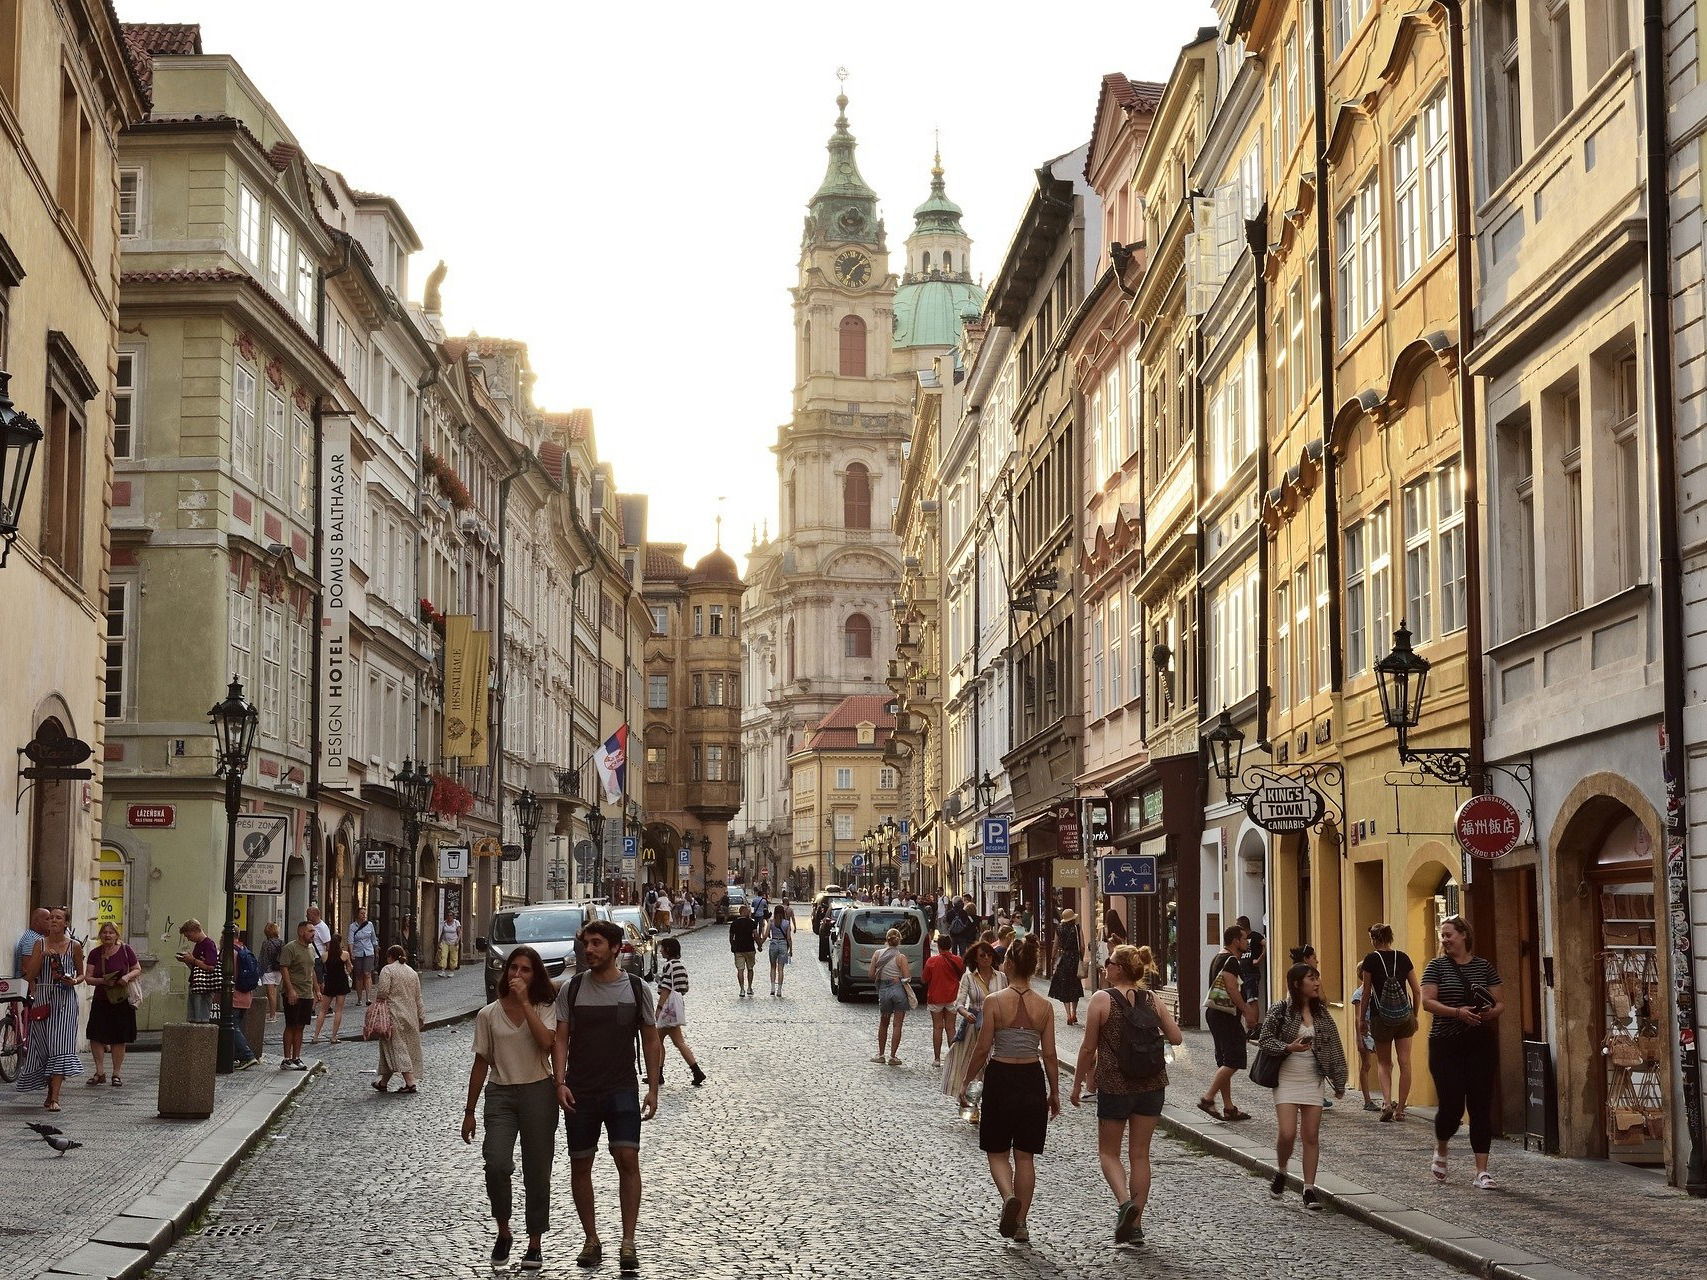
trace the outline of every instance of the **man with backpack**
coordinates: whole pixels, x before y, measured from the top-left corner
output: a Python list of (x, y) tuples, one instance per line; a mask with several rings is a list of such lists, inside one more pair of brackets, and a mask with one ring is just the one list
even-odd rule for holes
[(972, 899), (968, 896), (951, 899), (947, 911), (946, 927), (956, 955), (962, 958), (977, 940), (977, 923), (972, 910)]
[[(635, 1234), (642, 1188), (639, 1157), (642, 1122), (656, 1115), (663, 1043), (656, 1025), (653, 995), (639, 977), (621, 970), (617, 959), (624, 937), (621, 928), (610, 921), (592, 921), (578, 935), (584, 954), (583, 968), (558, 991), (553, 1059), (560, 1103), (567, 1115), (567, 1143), (571, 1163), (572, 1195), (586, 1237), (577, 1265), (590, 1268), (602, 1263), (602, 1246), (596, 1226), (592, 1170), (602, 1129), (618, 1172), (622, 1233), (619, 1257), (621, 1273), (639, 1270)], [(643, 1048), (647, 1088), (642, 1100), (636, 1071), (637, 1043)]]
[[(1144, 985), (1144, 973), (1136, 947), (1121, 945), (1113, 949), (1105, 969), (1108, 985), (1090, 998), (1070, 1101), (1079, 1107), (1088, 1081), (1097, 1095), (1098, 1151), (1103, 1174), (1118, 1203), (1114, 1236), (1117, 1243), (1143, 1242), (1142, 1218), (1151, 1184), (1150, 1145), (1165, 1097), (1167, 1052), (1163, 1043), (1178, 1045), (1184, 1038), (1174, 1018)], [(1129, 1165), (1121, 1159), (1122, 1137), (1128, 1141)]]
[(233, 987), (233, 1007), (238, 1016), (234, 1031), (234, 1053), (238, 1070), (247, 1069), (260, 1061), (267, 1017), (267, 1004), (254, 1001), (254, 994), (260, 985), (262, 970), (259, 960), (248, 946), (246, 932), (239, 932), (234, 944)]

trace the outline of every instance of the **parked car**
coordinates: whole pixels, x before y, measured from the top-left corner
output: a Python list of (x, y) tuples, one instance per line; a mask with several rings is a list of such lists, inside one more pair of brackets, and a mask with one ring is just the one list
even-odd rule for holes
[(910, 907), (881, 907), (854, 903), (841, 909), (832, 917), (830, 975), (831, 990), (838, 1000), (849, 1001), (858, 993), (875, 989), (870, 976), (870, 962), (876, 951), (886, 945), (886, 933), (893, 928), (901, 932), (900, 949), (908, 959), (914, 987), (923, 1003), (923, 971), (927, 947), (926, 920), (922, 909)]
[(475, 949), (485, 955), (484, 980), (487, 1000), (497, 999), (499, 983), (510, 952), (518, 945), (529, 945), (538, 952), (554, 985), (558, 985), (579, 970), (577, 936), (584, 925), (597, 909), (589, 904), (572, 901), (556, 901), (535, 904), (497, 912), (492, 919), (490, 936), (475, 938)]
[(647, 918), (644, 908), (639, 905), (617, 905), (605, 908), (601, 918), (609, 919), (627, 929), (631, 928), (640, 936), (633, 943), (638, 962), (632, 964), (626, 954), (622, 961), (624, 968), (637, 973), (648, 981), (657, 981), (659, 962), (656, 945), (659, 934)]
[(726, 888), (724, 896), (717, 905), (716, 920), (720, 923), (725, 923), (739, 915), (741, 906), (752, 906), (752, 899), (745, 886), (733, 885)]

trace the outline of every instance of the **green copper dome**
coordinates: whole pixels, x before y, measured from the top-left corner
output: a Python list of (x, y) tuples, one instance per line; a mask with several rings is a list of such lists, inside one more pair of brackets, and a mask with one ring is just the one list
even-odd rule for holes
[(847, 98), (844, 93), (836, 98), (839, 111), (834, 132), (827, 145), (829, 153), (825, 177), (809, 202), (804, 238), (809, 242), (839, 242), (880, 243), (881, 232), (876, 213), (877, 194), (863, 181), (855, 159), (855, 140), (849, 131), (846, 114)]
[(960, 220), (963, 210), (946, 196), (943, 170), (939, 154), (933, 166), (930, 194), (926, 201), (915, 209), (915, 232), (938, 232), (964, 234)]
[(923, 347), (951, 347), (958, 343), (967, 317), (980, 315), (986, 302), (984, 290), (967, 279), (939, 278), (924, 279), (904, 285), (897, 291), (893, 304), (894, 328), (893, 347), (897, 349)]

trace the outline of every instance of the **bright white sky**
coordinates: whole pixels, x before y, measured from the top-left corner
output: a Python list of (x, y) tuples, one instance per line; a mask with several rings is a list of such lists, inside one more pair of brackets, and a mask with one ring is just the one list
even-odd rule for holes
[(882, 197), (892, 259), (898, 262), (913, 207), (927, 196), (933, 129), (940, 128), (949, 194), (965, 209), (975, 272), (993, 277), (1041, 163), (1087, 139), (1103, 72), (1163, 81), (1183, 44), (1215, 17), (1208, 0), (1070, 0), (1041, 22), (1035, 3), (994, 0), (970, 8), (896, 3), (593, 4), (492, 0), (473, 6), (430, 0), (295, 0), (287, 6), (193, 0), (117, 0), (123, 21), (200, 21), (205, 49), (235, 56), (316, 162), (341, 170), (353, 186), (397, 197), (426, 245), (411, 265), (414, 296), (439, 257), (450, 266), (443, 297), (449, 330), (526, 340), (544, 409), (593, 408), (601, 453), (613, 460), (622, 490), (650, 494), (650, 538), (688, 542), (690, 561), (710, 548), (721, 497), (727, 549), (740, 558), (761, 521), (776, 522), (775, 431), (789, 416), (793, 349), (790, 297), (805, 202), (823, 175), (840, 65), (848, 66), (849, 117), (863, 177)]

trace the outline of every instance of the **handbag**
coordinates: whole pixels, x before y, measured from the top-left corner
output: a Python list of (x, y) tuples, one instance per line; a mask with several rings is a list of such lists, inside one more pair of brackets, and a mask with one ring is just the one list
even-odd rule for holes
[(30, 1006), (28, 1013), (28, 1022), (44, 1022), (52, 1015), (53, 1009), (50, 1001)]
[(1221, 980), (1226, 970), (1227, 962), (1233, 958), (1229, 955), (1221, 959), (1213, 968), (1205, 998), (1205, 1011), (1215, 1011), (1232, 1014), (1238, 1013), (1238, 1006)]
[(113, 1005), (130, 1003), (130, 984), (121, 983), (116, 985), (107, 986), (103, 989), (106, 1000)]
[(904, 982), (904, 988), (908, 1009), (913, 1010), (918, 1008), (918, 998), (915, 990), (911, 982)]
[(388, 1000), (384, 998), (376, 998), (368, 1006), (364, 1017), (362, 1033), (363, 1039), (387, 1039), (392, 1035), (393, 1027)]
[(1272, 1089), (1276, 1088), (1279, 1082), (1283, 1056), (1266, 1049), (1259, 1049), (1248, 1074), (1253, 1083), (1265, 1088)]

